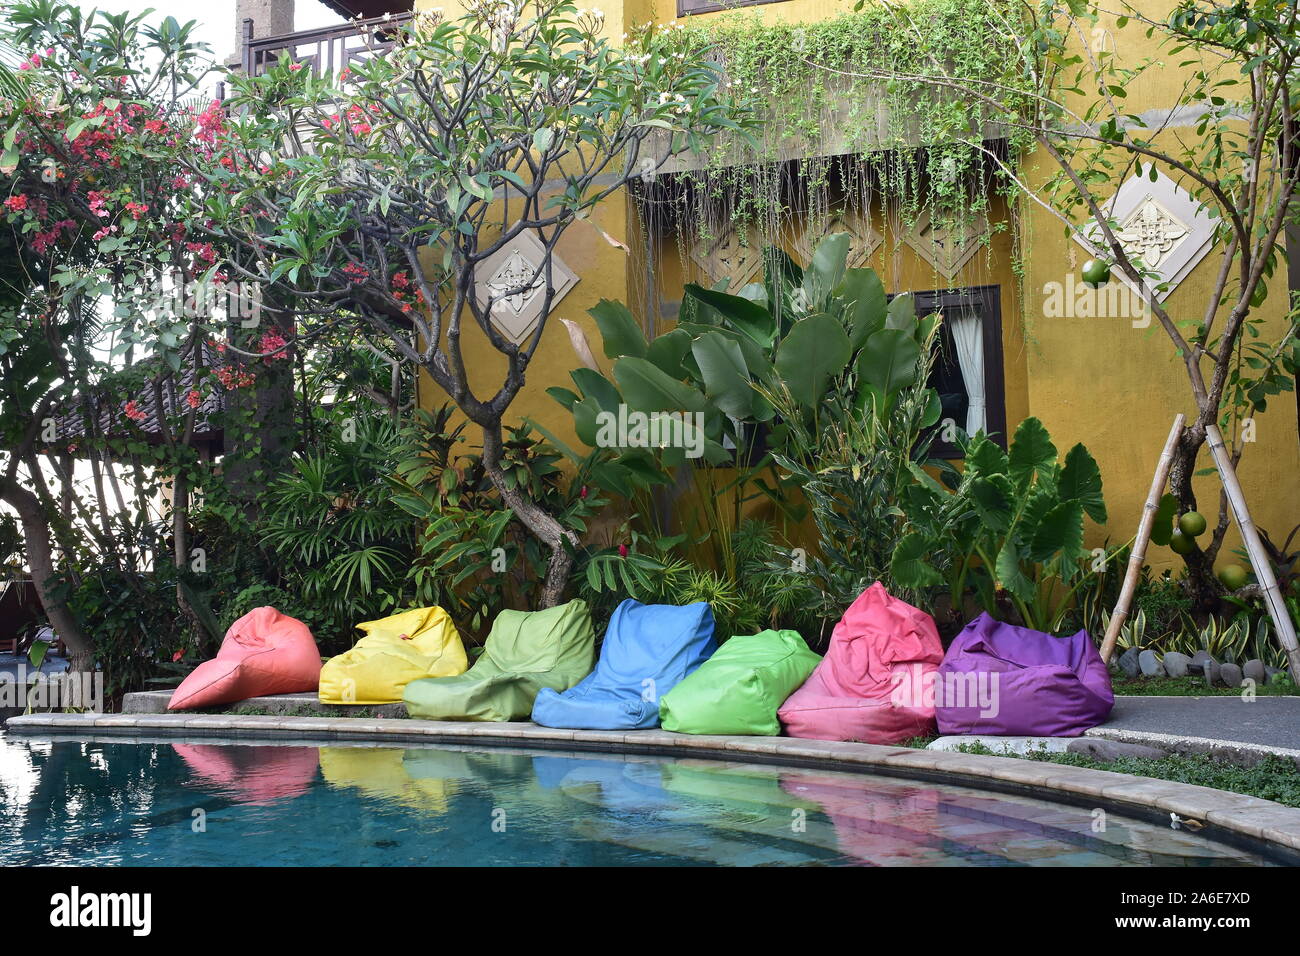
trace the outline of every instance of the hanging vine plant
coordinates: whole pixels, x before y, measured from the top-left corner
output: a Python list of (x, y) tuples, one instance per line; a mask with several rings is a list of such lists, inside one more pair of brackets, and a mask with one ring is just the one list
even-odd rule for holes
[[(679, 177), (687, 186), (672, 191), (672, 218), (680, 236), (711, 237), (734, 224), (753, 226), (766, 242), (777, 242), (796, 214), (813, 223), (839, 205), (868, 211), (876, 199), (905, 226), (912, 226), (923, 209), (936, 226), (967, 226), (986, 215), (992, 194), (987, 157), (972, 130), (994, 129), (990, 108), (974, 99), (938, 90), (923, 79), (947, 70), (981, 78), (999, 96), (1020, 97), (1029, 86), (1014, 70), (1023, 60), (1012, 47), (1007, 11), (981, 0), (912, 0), (905, 8), (884, 0), (816, 23), (766, 23), (754, 12), (686, 19), (668, 24), (683, 56), (705, 50), (724, 74), (733, 98), (760, 119), (748, 135), (717, 138), (698, 152), (694, 166)], [(889, 81), (866, 81), (856, 76), (867, 63), (890, 75)], [(991, 136), (1004, 137), (1014, 157), (1022, 140), (1015, 131), (999, 130)]]

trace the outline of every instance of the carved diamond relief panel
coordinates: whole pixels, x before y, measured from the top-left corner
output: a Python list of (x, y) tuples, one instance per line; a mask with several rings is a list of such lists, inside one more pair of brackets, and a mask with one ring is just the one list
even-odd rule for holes
[[(542, 319), (545, 302), (545, 274), (538, 269), (545, 259), (545, 248), (532, 232), (525, 231), (478, 266), (476, 293), (479, 306), (486, 309), (491, 301), (490, 319), (499, 333), (516, 345), (520, 345), (531, 336)], [(552, 310), (579, 279), (557, 254), (551, 258), (551, 279), (554, 291), (551, 302)]]
[(1115, 234), (1128, 255), (1140, 259), (1149, 268), (1154, 269), (1167, 259), (1181, 241), (1189, 235), (1189, 228), (1174, 217), (1153, 198), (1147, 197)]
[[(1168, 177), (1158, 172), (1154, 182), (1144, 170), (1144, 175), (1132, 177), (1121, 186), (1106, 208), (1107, 215), (1116, 225), (1116, 237), (1129, 256), (1139, 260), (1156, 275), (1157, 299), (1163, 301), (1209, 252), (1214, 240), (1214, 223), (1202, 205), (1189, 193)], [(1101, 228), (1094, 222), (1086, 231), (1088, 238), (1101, 242)], [(1112, 274), (1131, 287), (1136, 286), (1117, 269)], [(1076, 235), (1075, 240), (1087, 250), (1087, 243)]]
[(922, 211), (913, 225), (904, 235), (904, 240), (944, 278), (952, 280), (982, 246), (989, 233), (989, 224), (986, 216), (981, 213), (968, 221), (952, 222), (936, 220), (928, 209)]
[(734, 224), (719, 236), (701, 239), (690, 249), (690, 257), (712, 284), (727, 278), (729, 290), (735, 292), (761, 275), (763, 265), (761, 245), (748, 231), (743, 237)]
[(847, 266), (851, 268), (860, 268), (867, 265), (871, 256), (883, 242), (883, 237), (872, 228), (870, 224), (858, 216), (840, 212), (834, 214), (817, 229), (805, 231), (793, 245), (798, 261), (802, 263), (809, 262), (816, 247), (824, 237), (836, 233), (849, 233), (850, 239)]

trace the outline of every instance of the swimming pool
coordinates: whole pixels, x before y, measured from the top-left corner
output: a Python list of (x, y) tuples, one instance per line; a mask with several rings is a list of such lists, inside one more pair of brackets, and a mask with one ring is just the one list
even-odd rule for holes
[(0, 865), (627, 865), (1206, 866), (1267, 864), (1263, 856), (1160, 825), (1026, 797), (885, 776), (701, 759), (446, 746), (393, 747), (193, 742), (149, 743), (13, 739), (0, 734)]

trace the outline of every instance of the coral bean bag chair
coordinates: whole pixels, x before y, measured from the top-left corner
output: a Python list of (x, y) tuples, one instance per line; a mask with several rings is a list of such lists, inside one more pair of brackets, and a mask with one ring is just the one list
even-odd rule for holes
[(350, 650), (327, 661), (321, 669), (319, 696), (320, 702), (332, 704), (385, 704), (400, 701), (406, 685), (414, 679), (461, 675), (467, 670), (468, 660), (461, 638), (447, 613), (440, 606), (407, 611), (384, 619), (356, 625), (366, 634)]
[(820, 660), (797, 632), (789, 630), (765, 630), (755, 635), (732, 637), (708, 660), (660, 699), (660, 714), (663, 728), (669, 731), (698, 734), (778, 735), (780, 730), (777, 712), (788, 696), (806, 680)]
[(984, 613), (967, 625), (950, 646), (939, 670), (939, 682), (936, 688), (938, 729), (944, 734), (971, 734), (1045, 736), (1078, 736), (1104, 721), (1115, 704), (1109, 674), (1086, 630), (1063, 638), (999, 622)]
[(648, 605), (629, 599), (619, 603), (609, 622), (596, 669), (578, 685), (562, 693), (545, 687), (539, 692), (532, 711), (532, 719), (543, 726), (582, 729), (635, 729), (656, 727), (659, 722), (659, 698), (702, 664), (717, 649), (711, 607), (703, 601), (684, 606)]
[(588, 607), (583, 600), (576, 600), (538, 612), (502, 611), (494, 622), (483, 652), (467, 672), (459, 676), (415, 680), (407, 685), (403, 698), (412, 717), (446, 720), (508, 721), (528, 718), (540, 689), (548, 687), (558, 691), (568, 690), (590, 673), (594, 662), (594, 632)]
[(177, 687), (168, 705), (169, 711), (216, 706), (260, 696), (317, 691), (321, 667), (320, 654), (312, 634), (305, 624), (268, 605), (252, 610), (231, 625), (215, 658), (201, 664)]
[(863, 592), (849, 607), (834, 628), (827, 653), (807, 681), (787, 699), (778, 712), (786, 733), (792, 737), (891, 744), (934, 731), (935, 710), (929, 688), (932, 677), (943, 657), (943, 648), (931, 616), (889, 594), (879, 581)]

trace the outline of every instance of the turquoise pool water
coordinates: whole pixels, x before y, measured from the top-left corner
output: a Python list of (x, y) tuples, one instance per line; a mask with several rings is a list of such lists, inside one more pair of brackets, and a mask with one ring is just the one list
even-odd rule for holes
[(1201, 866), (1262, 864), (1262, 857), (1179, 831), (1110, 814), (1101, 829), (1094, 811), (1021, 797), (895, 778), (720, 761), (496, 749), (43, 741), (0, 737), (0, 864), (161, 865), (889, 865)]

